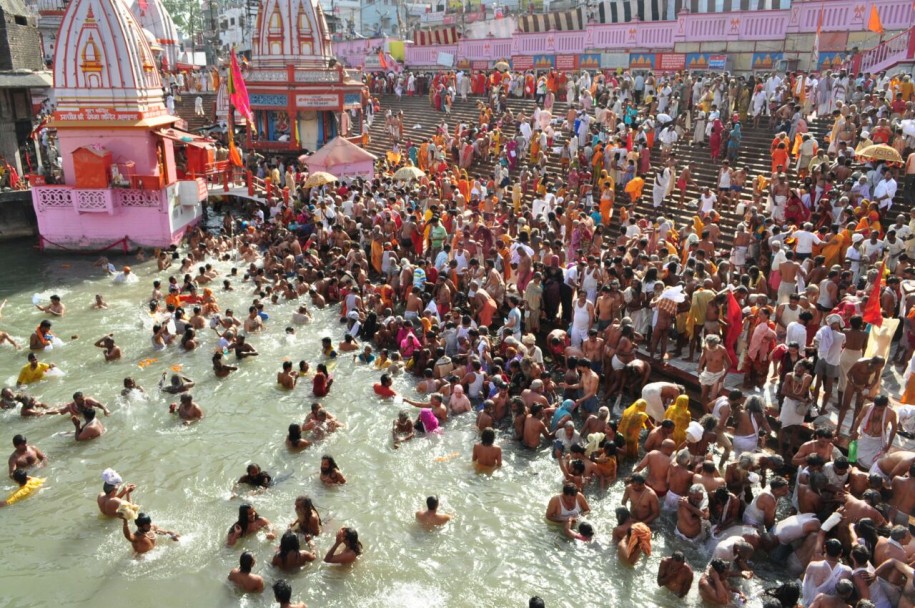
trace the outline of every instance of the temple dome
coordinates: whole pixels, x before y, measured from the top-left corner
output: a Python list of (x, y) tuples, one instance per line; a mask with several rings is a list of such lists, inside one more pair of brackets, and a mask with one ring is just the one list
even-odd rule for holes
[(146, 0), (142, 2), (138, 0), (124, 0), (132, 13), (142, 27), (152, 32), (158, 44), (162, 49), (163, 67), (169, 70), (175, 70), (177, 65), (179, 50), (179, 41), (176, 27), (170, 14), (160, 0)]
[(164, 113), (162, 84), (153, 54), (142, 29), (122, 0), (71, 0), (61, 22), (54, 64), (54, 84), (59, 119), (77, 119), (76, 112), (84, 117), (91, 113), (103, 112), (107, 119), (113, 111), (120, 114), (124, 120), (131, 116), (141, 118)]
[(329, 59), (333, 56), (329, 32), (324, 15), (318, 0), (261, 0), (254, 39), (252, 45), (252, 63), (254, 67), (276, 67), (294, 64), (298, 67), (326, 67)]

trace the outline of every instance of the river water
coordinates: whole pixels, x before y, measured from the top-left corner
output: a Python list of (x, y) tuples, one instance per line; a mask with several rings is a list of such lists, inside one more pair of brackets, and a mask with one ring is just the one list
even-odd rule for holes
[[(77, 389), (106, 403), (113, 413), (101, 419), (108, 432), (98, 440), (77, 445), (69, 419), (60, 415), (28, 420), (9, 410), (0, 416), (7, 451), (14, 433), (23, 433), (50, 457), (50, 465), (38, 473), (48, 480), (41, 492), (0, 512), (0, 607), (57, 606), (273, 606), (270, 589), (261, 596), (240, 596), (225, 581), (243, 549), (253, 552), (268, 585), (278, 578), (290, 579), (295, 598), (313, 607), (525, 606), (530, 595), (542, 595), (550, 606), (638, 605), (668, 607), (700, 604), (695, 584), (685, 603), (654, 584), (659, 559), (676, 549), (685, 550), (698, 578), (709, 556), (671, 537), (672, 520), (666, 516), (654, 538), (654, 553), (634, 569), (618, 565), (609, 537), (623, 488), (619, 482), (605, 494), (588, 494), (598, 541), (588, 545), (569, 541), (543, 519), (547, 500), (561, 489), (561, 474), (545, 448), (540, 454), (522, 453), (503, 436), (504, 468), (492, 475), (476, 474), (469, 461), (476, 434), (469, 415), (449, 421), (443, 435), (411, 441), (394, 451), (389, 431), (400, 405), (375, 399), (371, 386), (379, 374), (343, 359), (333, 371), (336, 381), (324, 404), (347, 427), (302, 453), (288, 453), (283, 443), (288, 424), (303, 421), (313, 400), (309, 381), (289, 393), (278, 389), (274, 378), (284, 358), (320, 362), (320, 337), (343, 338), (335, 310), (315, 311), (315, 322), (300, 329), (292, 341), (283, 336), (295, 303), (269, 307), (268, 330), (249, 339), (262, 355), (241, 362), (239, 371), (221, 380), (212, 375), (210, 357), (217, 339), (210, 330), (199, 332), (204, 344), (189, 354), (174, 347), (157, 354), (150, 345), (152, 320), (144, 309), (154, 279), (159, 277), (154, 263), (114, 257), (115, 264), (130, 263), (140, 280), (134, 285), (117, 285), (86, 257), (37, 254), (28, 242), (0, 244), (3, 273), (0, 297), (9, 299), (0, 326), (23, 344), (44, 315), (31, 305), (33, 294), (62, 296), (68, 314), (54, 321), (54, 330), (67, 344), (38, 356), (63, 368), (66, 376), (31, 385), (30, 390), (48, 404), (63, 404)], [(231, 497), (232, 486), (249, 462), (256, 462), (280, 481), (264, 494), (244, 498), (281, 531), (294, 519), (294, 497), (309, 494), (325, 521), (325, 531), (315, 543), (320, 560), (341, 524), (357, 528), (366, 552), (353, 567), (326, 566), (316, 561), (295, 575), (282, 574), (268, 565), (278, 542), (250, 537), (227, 549), (224, 539), (242, 501)], [(162, 538), (154, 552), (135, 559), (117, 521), (101, 517), (94, 500), (102, 485), (101, 472), (110, 466), (139, 488), (133, 497), (158, 525), (182, 533), (179, 543)], [(198, 383), (192, 392), (207, 414), (200, 423), (184, 428), (167, 411), (169, 400), (155, 388), (161, 375), (176, 365)], [(457, 515), (445, 528), (431, 532), (417, 528), (413, 515), (429, 494), (439, 494), (443, 510)], [(332, 453), (349, 481), (344, 487), (324, 488), (318, 479), (319, 459)], [(0, 346), (0, 375), (5, 386), (13, 384), (27, 352)], [(216, 290), (220, 305), (242, 315), (251, 301), (251, 286), (237, 280), (235, 293)], [(92, 342), (111, 331), (124, 352), (123, 360), (107, 364)], [(148, 399), (124, 400), (119, 393), (125, 376), (131, 376), (147, 389)], [(757, 606), (759, 586), (773, 586), (776, 575), (763, 569), (762, 578), (744, 588)], [(410, 377), (399, 377), (394, 389), (414, 397)], [(105, 296), (109, 310), (91, 310), (96, 292)], [(0, 481), (0, 498), (13, 489), (11, 480)], [(216, 263), (223, 275), (232, 264)], [(158, 359), (141, 369), (139, 361)]]

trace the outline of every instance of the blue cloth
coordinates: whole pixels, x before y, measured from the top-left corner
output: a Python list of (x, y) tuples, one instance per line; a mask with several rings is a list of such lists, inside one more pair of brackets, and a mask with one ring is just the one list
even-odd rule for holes
[(570, 399), (566, 399), (555, 412), (551, 420), (550, 429), (552, 431), (556, 429), (560, 420), (566, 416), (572, 415), (575, 405), (575, 401)]

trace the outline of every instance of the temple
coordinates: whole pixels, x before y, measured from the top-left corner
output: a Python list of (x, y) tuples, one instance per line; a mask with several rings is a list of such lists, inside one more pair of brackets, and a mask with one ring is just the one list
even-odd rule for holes
[(177, 30), (171, 17), (160, 0), (131, 0), (129, 8), (144, 30), (152, 34), (154, 41), (161, 49), (160, 67), (166, 71), (177, 69), (179, 53), (179, 42)]
[(124, 248), (140, 246), (165, 247), (177, 242), (188, 228), (198, 221), (207, 192), (205, 177), (213, 164), (213, 149), (208, 140), (175, 129), (177, 118), (166, 111), (160, 74), (146, 34), (123, 0), (72, 0), (63, 16), (54, 61), (54, 79), (57, 107), (49, 125), (57, 129), (63, 172), (63, 184), (37, 186), (31, 190), (42, 244), (93, 251), (120, 242)]
[(318, 0), (261, 0), (252, 48), (252, 61), (246, 80), (255, 120), (255, 128), (249, 130), (250, 145), (260, 151), (282, 151), (315, 150), (338, 135), (347, 136), (360, 135), (360, 125), (354, 124), (346, 111), (362, 108), (364, 84), (348, 77), (341, 64), (334, 59), (327, 25)]

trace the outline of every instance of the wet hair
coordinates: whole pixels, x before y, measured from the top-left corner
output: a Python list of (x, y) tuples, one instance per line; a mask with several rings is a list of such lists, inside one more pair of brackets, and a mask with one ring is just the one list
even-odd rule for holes
[(439, 500), (437, 496), (429, 496), (426, 500), (426, 504), (428, 509), (433, 511), (437, 509), (439, 505)]
[(529, 599), (528, 608), (545, 608), (546, 606), (545, 602), (540, 596), (535, 596)]
[(824, 543), (824, 548), (826, 555), (830, 557), (837, 558), (841, 556), (843, 550), (841, 542), (837, 539), (829, 539)]
[(151, 518), (145, 513), (139, 513), (137, 519), (136, 517), (135, 523), (138, 528), (147, 525), (151, 525)]
[(578, 530), (579, 534), (589, 539), (594, 536), (594, 531), (593, 527), (590, 523), (586, 522), (579, 523)]
[(684, 554), (680, 551), (674, 551), (670, 556), (674, 561), (681, 562), (681, 563), (685, 562), (685, 558)]
[(12, 478), (18, 485), (23, 486), (28, 482), (28, 475), (25, 469), (18, 468), (12, 473)]
[(355, 528), (345, 527), (343, 529), (345, 545), (357, 555), (361, 554), (363, 549), (358, 537), (358, 533)]
[(287, 440), (296, 445), (302, 438), (302, 433), (301, 426), (294, 423), (289, 425), (288, 429), (288, 433)]
[(13, 437), (13, 444), (15, 448), (21, 445), (26, 445), (27, 441), (25, 436), (21, 434), (18, 434)]
[(244, 536), (246, 534), (249, 522), (248, 519), (249, 514), (254, 508), (248, 504), (244, 504), (239, 507), (237, 524), (241, 529), (241, 536)]
[(631, 514), (628, 508), (621, 506), (615, 509), (615, 515), (617, 520), (617, 524), (621, 525), (627, 522), (631, 518)]
[(117, 485), (113, 484), (105, 483), (103, 485), (103, 493), (107, 495), (113, 491), (117, 488)]
[(571, 483), (564, 483), (562, 490), (562, 494), (566, 496), (577, 496), (578, 492), (577, 486)]
[(774, 588), (767, 589), (764, 593), (775, 601), (780, 608), (796, 606), (801, 596), (801, 585), (796, 581), (789, 581)]
[(281, 604), (291, 602), (292, 588), (286, 580), (280, 579), (275, 582), (272, 587), (274, 594), (275, 601)]
[(496, 437), (495, 432), (491, 427), (488, 427), (482, 431), (481, 436), (481, 444), (485, 446), (492, 446), (494, 443)]
[(719, 573), (722, 574), (726, 572), (728, 568), (728, 563), (720, 558), (713, 558), (710, 562), (710, 567)]
[(239, 567), (241, 572), (246, 574), (250, 573), (253, 568), (255, 561), (254, 556), (250, 552), (245, 551), (241, 555), (239, 559)]
[(285, 565), (287, 555), (290, 553), (298, 553), (300, 550), (300, 545), (298, 537), (296, 533), (291, 531), (286, 531), (281, 538), (278, 552), (280, 560)]

